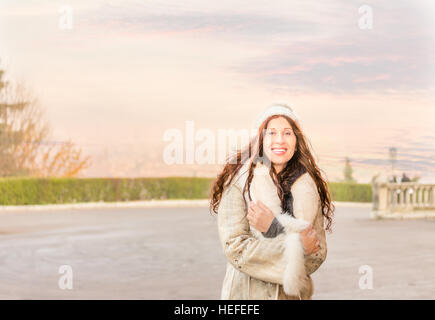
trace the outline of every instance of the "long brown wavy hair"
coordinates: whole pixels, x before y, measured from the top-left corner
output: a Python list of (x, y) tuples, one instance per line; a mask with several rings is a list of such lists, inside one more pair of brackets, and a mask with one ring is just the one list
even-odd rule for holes
[[(243, 165), (248, 161), (250, 162), (247, 179), (243, 191), (243, 196), (247, 193), (250, 199), (250, 185), (253, 177), (253, 173), (256, 163), (262, 163), (270, 166), (270, 174), (274, 182), (277, 187), (278, 195), (281, 201), (281, 206), (285, 212), (288, 207), (288, 196), (292, 184), (298, 173), (304, 172), (308, 172), (315, 182), (319, 196), (321, 201), (322, 213), (327, 224), (325, 229), (331, 233), (332, 218), (335, 208), (331, 201), (327, 183), (322, 177), (321, 172), (314, 159), (308, 146), (307, 141), (298, 123), (286, 116), (282, 115), (275, 115), (268, 118), (262, 123), (256, 136), (245, 149), (237, 151), (226, 163), (222, 171), (212, 185), (211, 192), (210, 209), (217, 214), (219, 205), (224, 191), (231, 183)], [(277, 174), (274, 168), (270, 163), (263, 151), (263, 145), (264, 133), (270, 121), (279, 117), (283, 117), (288, 121), (292, 128), (297, 140), (294, 154), (283, 170)]]

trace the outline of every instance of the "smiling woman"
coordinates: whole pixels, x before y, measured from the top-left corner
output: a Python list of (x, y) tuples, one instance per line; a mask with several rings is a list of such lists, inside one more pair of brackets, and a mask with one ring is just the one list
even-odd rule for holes
[[(242, 151), (237, 152), (234, 159), (230, 159), (212, 187), (211, 209), (218, 214), (218, 227), (220, 239), (228, 262), (221, 295), (221, 299), (311, 299), (313, 292), (313, 286), (310, 274), (317, 270), (326, 258), (326, 243), (324, 219), (327, 223), (326, 230), (330, 230), (334, 208), (331, 202), (326, 182), (322, 177), (308, 146), (296, 116), (290, 107), (283, 105), (274, 105), (265, 110), (257, 122), (258, 133), (252, 142)], [(294, 220), (303, 220), (301, 225), (309, 225), (298, 231), (292, 225)], [(262, 198), (269, 207), (260, 201), (247, 201)]]

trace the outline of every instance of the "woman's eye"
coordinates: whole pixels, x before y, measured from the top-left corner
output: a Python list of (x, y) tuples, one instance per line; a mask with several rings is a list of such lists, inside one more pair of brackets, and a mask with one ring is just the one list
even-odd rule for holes
[(291, 132), (286, 132), (285, 134), (289, 136), (291, 136)]
[(268, 135), (272, 135), (276, 133), (275, 132), (268, 132)]

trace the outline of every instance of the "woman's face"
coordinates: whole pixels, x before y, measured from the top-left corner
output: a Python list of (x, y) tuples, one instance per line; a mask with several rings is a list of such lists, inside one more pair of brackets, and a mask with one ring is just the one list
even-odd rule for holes
[(263, 142), (263, 149), (266, 155), (269, 159), (277, 172), (280, 172), (286, 165), (289, 160), (293, 157), (295, 150), (297, 140), (290, 124), (284, 117), (280, 117), (270, 120), (265, 131)]

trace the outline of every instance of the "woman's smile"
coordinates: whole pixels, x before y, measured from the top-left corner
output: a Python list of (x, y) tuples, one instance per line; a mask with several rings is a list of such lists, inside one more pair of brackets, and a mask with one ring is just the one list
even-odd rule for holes
[(288, 149), (287, 148), (279, 147), (272, 147), (271, 150), (275, 155), (282, 156), (286, 153)]

